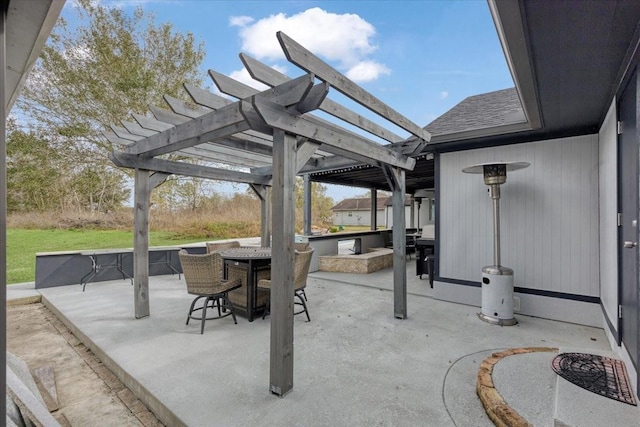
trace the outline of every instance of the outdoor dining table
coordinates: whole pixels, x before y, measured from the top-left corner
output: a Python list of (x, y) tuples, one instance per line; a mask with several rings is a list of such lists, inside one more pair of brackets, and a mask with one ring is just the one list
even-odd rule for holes
[(270, 268), (271, 260), (271, 248), (267, 247), (241, 247), (226, 249), (220, 252), (225, 264), (224, 273), (224, 278), (227, 279), (228, 269), (228, 265), (242, 266), (246, 269), (247, 275), (246, 281), (247, 285), (247, 306), (246, 311), (249, 321), (252, 322), (256, 311), (257, 293), (258, 272)]

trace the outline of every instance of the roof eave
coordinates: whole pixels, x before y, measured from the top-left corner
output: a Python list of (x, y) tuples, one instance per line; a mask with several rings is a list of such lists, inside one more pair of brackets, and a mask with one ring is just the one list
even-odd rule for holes
[(543, 125), (541, 115), (535, 76), (527, 41), (524, 21), (522, 15), (520, 1), (504, 0), (487, 0), (494, 24), (511, 74), (530, 130), (540, 129)]
[[(7, 115), (15, 102), (29, 74), (40, 54), (58, 18), (66, 0), (35, 0), (24, 2), (14, 0), (9, 3), (6, 22), (7, 34), (15, 34), (14, 31), (20, 32), (10, 40), (6, 40), (7, 57), (6, 70), (7, 74), (5, 92), (5, 110)], [(14, 21), (19, 28), (13, 27)]]
[(518, 122), (505, 125), (473, 129), (459, 132), (438, 134), (433, 135), (429, 145), (473, 139), (520, 132), (533, 130), (528, 122)]

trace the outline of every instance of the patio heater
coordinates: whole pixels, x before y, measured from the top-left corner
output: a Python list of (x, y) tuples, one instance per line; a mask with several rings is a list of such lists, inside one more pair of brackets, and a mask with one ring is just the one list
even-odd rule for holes
[(478, 315), (480, 319), (489, 323), (504, 326), (510, 326), (518, 323), (513, 315), (513, 304), (514, 282), (513, 270), (501, 265), (500, 250), (500, 214), (499, 210), (500, 190), (500, 185), (506, 183), (507, 171), (514, 171), (528, 167), (530, 164), (526, 162), (498, 162), (474, 165), (461, 170), (465, 173), (483, 174), (485, 184), (489, 186), (489, 191), (493, 204), (493, 226), (494, 230), (493, 265), (482, 267), (482, 288), (481, 311)]

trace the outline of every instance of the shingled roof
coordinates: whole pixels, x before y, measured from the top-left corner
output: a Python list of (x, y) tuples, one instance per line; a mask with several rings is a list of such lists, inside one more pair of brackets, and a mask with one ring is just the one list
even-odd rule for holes
[(425, 129), (433, 135), (456, 133), (505, 125), (525, 121), (525, 116), (517, 92), (515, 88), (510, 88), (468, 97), (426, 126)]

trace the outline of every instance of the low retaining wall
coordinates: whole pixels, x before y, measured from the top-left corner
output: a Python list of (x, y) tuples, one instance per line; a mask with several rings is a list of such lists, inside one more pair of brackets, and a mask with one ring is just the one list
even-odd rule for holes
[[(80, 284), (82, 278), (94, 270), (91, 257), (92, 254), (109, 255), (119, 257), (118, 266), (129, 277), (133, 277), (133, 249), (127, 247), (126, 249), (94, 250), (36, 253), (35, 289), (76, 284)], [(205, 253), (207, 248), (202, 245), (187, 245), (180, 247), (149, 247), (149, 276), (182, 273), (178, 255), (178, 251), (183, 248), (192, 253)], [(102, 259), (106, 262), (110, 264), (99, 267), (89, 282), (94, 282), (123, 279), (123, 274), (115, 266), (112, 259)]]
[(352, 273), (361, 274), (366, 274), (393, 266), (393, 250), (385, 248), (371, 248), (368, 252), (356, 255), (355, 254), (345, 255), (329, 255), (319, 256), (319, 271)]

